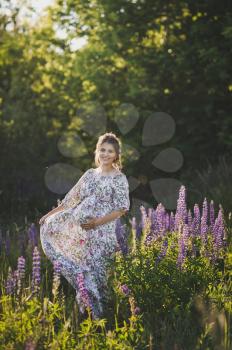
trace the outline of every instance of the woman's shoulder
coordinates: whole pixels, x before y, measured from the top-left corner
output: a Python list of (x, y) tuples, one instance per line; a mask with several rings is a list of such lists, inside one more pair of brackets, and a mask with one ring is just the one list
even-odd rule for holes
[(127, 182), (128, 180), (127, 181), (127, 177), (122, 171), (118, 171), (118, 173), (116, 173), (113, 179), (114, 181), (119, 182)]

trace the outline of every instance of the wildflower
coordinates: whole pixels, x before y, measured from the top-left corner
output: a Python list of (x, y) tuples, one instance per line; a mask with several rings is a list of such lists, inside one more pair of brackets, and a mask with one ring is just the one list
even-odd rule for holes
[(60, 284), (61, 267), (61, 265), (59, 261), (54, 261), (53, 266), (53, 293), (56, 294), (56, 292)]
[(195, 204), (194, 207), (194, 217), (192, 222), (192, 226), (191, 230), (193, 235), (199, 235), (200, 231), (200, 210), (198, 204)]
[(18, 257), (17, 266), (17, 294), (19, 294), (22, 286), (22, 280), (24, 279), (25, 275), (25, 258), (23, 256), (19, 256), (21, 257)]
[(19, 274), (19, 278), (22, 279), (25, 277), (25, 258), (23, 256), (19, 256), (21, 257), (18, 257), (17, 269)]
[(168, 241), (169, 240), (165, 239), (162, 246), (160, 253), (156, 259), (155, 264), (156, 265), (158, 264), (160, 260), (164, 258), (166, 254), (168, 246)]
[(177, 206), (175, 218), (175, 228), (177, 231), (181, 222), (186, 223), (187, 223), (187, 215), (186, 196), (186, 191), (185, 186), (182, 185), (180, 188), (179, 193), (179, 197), (177, 202)]
[(210, 227), (212, 231), (214, 225), (215, 219), (214, 215), (215, 216), (214, 206), (214, 202), (215, 201), (211, 200), (210, 205)]
[[(93, 306), (91, 302), (87, 288), (85, 286), (84, 280), (84, 276), (83, 272), (81, 272), (77, 274), (77, 279), (76, 277), (77, 285), (81, 298), (82, 304), (83, 304), (85, 308), (90, 308), (90, 309), (93, 313)], [(83, 311), (82, 307), (81, 310), (82, 311)]]
[(165, 217), (166, 213), (165, 208), (160, 202), (157, 206), (156, 211), (156, 234), (162, 236), (165, 234), (166, 230), (166, 226)]
[(149, 245), (153, 240), (155, 238), (151, 235), (147, 235), (145, 242), (145, 245)]
[[(179, 246), (177, 262), (177, 265), (181, 270), (186, 256), (186, 226), (182, 225), (180, 225), (179, 230), (178, 246)], [(185, 226), (185, 230), (184, 232), (184, 228)]]
[(218, 252), (222, 248), (223, 244), (223, 240), (225, 232), (224, 224), (223, 219), (223, 213), (221, 208), (219, 209), (218, 215), (215, 221), (213, 229), (214, 247), (215, 251)]
[(206, 242), (206, 236), (208, 229), (207, 223), (208, 213), (208, 207), (206, 198), (205, 198), (203, 203), (203, 207), (201, 221), (201, 229), (200, 227), (201, 238), (204, 245)]
[(134, 313), (135, 315), (139, 315), (141, 313), (141, 309), (137, 306), (136, 308), (135, 306)]
[(170, 232), (173, 232), (175, 228), (175, 217), (173, 212), (171, 212), (170, 215)]
[(165, 227), (166, 231), (169, 231), (170, 227), (170, 220), (169, 215), (170, 214), (166, 213), (165, 218)]
[(32, 288), (33, 290), (37, 290), (39, 288), (40, 282), (40, 254), (38, 249), (36, 245), (33, 252), (32, 273)]
[(11, 267), (9, 266), (8, 270), (8, 274), (6, 282), (6, 294), (10, 295), (13, 294), (14, 290), (14, 278), (13, 276)]
[(129, 295), (131, 291), (126, 284), (122, 285), (120, 288), (122, 293), (126, 296), (128, 296)]

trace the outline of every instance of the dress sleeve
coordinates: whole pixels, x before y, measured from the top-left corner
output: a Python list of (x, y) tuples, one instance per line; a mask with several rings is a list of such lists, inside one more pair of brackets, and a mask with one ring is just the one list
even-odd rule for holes
[(128, 181), (125, 175), (124, 174), (121, 176), (119, 176), (115, 178), (115, 182), (113, 200), (113, 204), (114, 210), (124, 210), (129, 211), (130, 204), (129, 193), (129, 186)]
[(66, 209), (75, 207), (78, 203), (80, 199), (80, 189), (90, 170), (89, 168), (81, 177), (78, 181), (65, 196), (61, 202), (60, 202), (64, 207)]

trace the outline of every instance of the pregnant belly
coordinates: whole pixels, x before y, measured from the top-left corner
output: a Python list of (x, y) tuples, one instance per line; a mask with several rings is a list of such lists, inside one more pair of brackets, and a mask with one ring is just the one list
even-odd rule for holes
[(79, 224), (82, 224), (97, 216), (96, 213), (95, 204), (95, 198), (94, 196), (90, 196), (90, 197), (85, 198), (78, 206), (73, 209), (73, 214)]

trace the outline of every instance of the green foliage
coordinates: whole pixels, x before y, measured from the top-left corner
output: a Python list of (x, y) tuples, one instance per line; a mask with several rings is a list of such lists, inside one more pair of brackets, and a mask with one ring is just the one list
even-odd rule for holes
[[(136, 250), (132, 250), (127, 256), (120, 254), (117, 255), (116, 264), (115, 281), (120, 281), (120, 285), (127, 285), (141, 310), (143, 317), (143, 321), (147, 328), (153, 335), (155, 342), (162, 343), (165, 349), (171, 347), (175, 342), (182, 346), (187, 346), (188, 349), (194, 349), (199, 339), (204, 339), (205, 343), (213, 344), (215, 340), (215, 325), (212, 332), (208, 329), (209, 321), (207, 314), (210, 308), (213, 310), (212, 317), (217, 320), (221, 309), (227, 309), (231, 313), (231, 301), (228, 300), (231, 288), (228, 284), (228, 277), (226, 271), (221, 269), (220, 259), (227, 261), (227, 254), (219, 259), (214, 265), (207, 255), (210, 251), (209, 247), (202, 248), (201, 240), (197, 238), (192, 240), (198, 252), (196, 256), (192, 256), (191, 251), (192, 247), (189, 241), (187, 256), (181, 268), (177, 265), (178, 251), (178, 247), (177, 243), (178, 233), (172, 233), (168, 238), (168, 248), (165, 257), (159, 259), (163, 240), (157, 239), (145, 247), (138, 244)], [(120, 303), (121, 313), (125, 315), (125, 302), (128, 298), (124, 296), (120, 298), (119, 305)], [(203, 308), (199, 308), (199, 300), (201, 300), (201, 305), (205, 305), (206, 310), (200, 319), (199, 315)], [(216, 338), (220, 343), (218, 335)]]
[[(74, 291), (63, 278), (55, 287), (52, 278), (52, 265), (43, 255), (41, 267), (42, 271), (40, 292), (36, 294), (31, 293), (30, 283), (31, 267), (31, 248), (26, 249), (26, 276), (21, 293), (14, 292), (11, 296), (5, 294), (5, 282), (10, 261), (13, 267), (17, 261), (13, 254), (18, 251), (15, 246), (17, 239), (14, 235), (10, 253), (11, 257), (1, 254), (2, 275), (1, 280), (0, 315), (0, 349), (25, 349), (26, 345), (40, 349), (48, 348), (55, 349), (131, 349), (162, 348), (166, 350), (171, 348), (204, 349), (215, 350), (220, 347), (229, 350), (231, 345), (230, 328), (231, 310), (231, 256), (229, 244), (221, 250), (214, 264), (210, 259), (212, 247), (209, 232), (206, 246), (203, 250), (202, 241), (198, 236), (187, 242), (187, 255), (182, 268), (177, 267), (178, 251), (178, 233), (167, 234), (168, 244), (166, 255), (160, 259), (163, 245), (163, 239), (158, 239), (147, 245), (143, 236), (138, 240), (132, 239), (129, 255), (124, 256), (117, 252), (115, 262), (110, 266), (109, 281), (110, 298), (106, 301), (104, 319), (92, 320), (90, 313), (80, 314), (75, 300)], [(123, 295), (120, 286), (125, 283), (130, 289), (129, 296)], [(195, 244), (196, 256), (192, 254), (193, 243)], [(226, 227), (229, 233), (231, 227)], [(139, 308), (135, 314), (135, 307)]]
[[(145, 160), (141, 159), (139, 164), (127, 164), (132, 172), (152, 174), (149, 159), (153, 159), (158, 148), (141, 149), (141, 127), (147, 116), (154, 112), (163, 111), (173, 116), (177, 125), (177, 132), (170, 145), (182, 151), (185, 161), (184, 167), (180, 172), (189, 174), (192, 180), (192, 169), (205, 167), (205, 161), (209, 158), (214, 164), (220, 154), (231, 154), (231, 121), (229, 107), (230, 94), (232, 89), (230, 80), (231, 74), (230, 53), (231, 41), (231, 8), (225, 0), (214, 6), (213, 2), (186, 1), (174, 5), (170, 2), (155, 1), (119, 1), (115, 2), (71, 0), (68, 4), (59, 1), (35, 24), (19, 20), (19, 8), (12, 3), (5, 14), (0, 16), (1, 47), (0, 52), (0, 147), (1, 206), (2, 220), (13, 217), (18, 210), (34, 217), (44, 208), (54, 204), (55, 196), (49, 201), (44, 179), (46, 167), (64, 159), (57, 149), (57, 141), (64, 131), (70, 130), (78, 133), (86, 143), (87, 150), (91, 153), (97, 139), (82, 130), (83, 116), (77, 115), (77, 109), (87, 102), (95, 101), (105, 108), (109, 120), (108, 127), (117, 132), (114, 122), (115, 109), (123, 103), (133, 103), (140, 115), (140, 122), (127, 137), (126, 141), (137, 148)], [(84, 156), (68, 161), (81, 168), (90, 167), (90, 161)], [(69, 43), (78, 37), (86, 37), (86, 45), (77, 51)], [(56, 28), (63, 30), (68, 36), (64, 39), (57, 38)]]
[(58, 302), (51, 302), (46, 296), (42, 302), (36, 297), (31, 298), (27, 298), (18, 303), (9, 296), (3, 295), (0, 300), (1, 319), (0, 320), (0, 343), (1, 349), (23, 349), (27, 346), (35, 346), (37, 350), (46, 348), (53, 349), (122, 349), (145, 349), (146, 343), (143, 335), (144, 331), (140, 318), (133, 316), (120, 327), (118, 325), (114, 330), (106, 329), (106, 319), (96, 320), (92, 320), (90, 316), (79, 324), (78, 329), (73, 330), (73, 325), (70, 318), (66, 319), (63, 317), (65, 305)]

